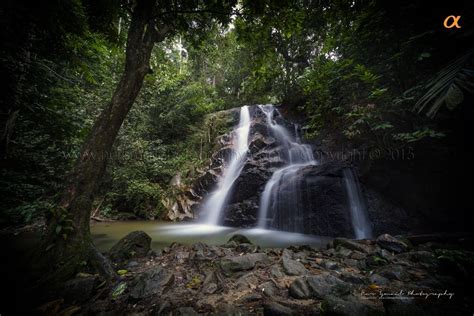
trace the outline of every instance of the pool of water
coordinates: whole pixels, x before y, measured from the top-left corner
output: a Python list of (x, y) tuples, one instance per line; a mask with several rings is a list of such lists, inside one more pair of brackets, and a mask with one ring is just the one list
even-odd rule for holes
[(119, 221), (115, 222), (100, 222), (91, 224), (91, 233), (95, 244), (100, 251), (107, 251), (120, 239), (132, 231), (140, 230), (144, 231), (152, 237), (152, 248), (156, 250), (161, 249), (175, 242), (188, 245), (200, 242), (213, 245), (220, 245), (225, 243), (233, 234), (242, 234), (246, 236), (255, 244), (265, 247), (286, 247), (292, 245), (309, 245), (317, 247), (325, 247), (331, 238), (279, 231), (262, 229), (241, 229), (229, 227), (191, 223), (178, 223), (154, 221)]

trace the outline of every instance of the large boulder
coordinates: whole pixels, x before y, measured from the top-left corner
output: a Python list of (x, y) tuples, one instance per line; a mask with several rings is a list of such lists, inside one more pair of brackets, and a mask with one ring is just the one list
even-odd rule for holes
[(166, 270), (159, 266), (138, 275), (138, 277), (133, 281), (133, 285), (130, 290), (130, 296), (134, 299), (142, 299), (151, 296), (161, 295), (173, 284), (174, 280), (174, 275)]
[(384, 234), (379, 236), (376, 240), (377, 244), (382, 248), (383, 248), (392, 252), (399, 253), (404, 252), (408, 250), (408, 245), (404, 242), (388, 234)]
[(343, 247), (348, 249), (358, 251), (366, 254), (371, 252), (371, 248), (369, 246), (355, 240), (352, 240), (344, 238), (336, 238), (333, 240), (333, 244), (335, 248), (340, 247), (338, 246)]
[(284, 270), (286, 274), (295, 276), (297, 275), (301, 275), (308, 274), (309, 272), (304, 266), (301, 262), (291, 259), (286, 256), (282, 256), (282, 263)]
[(122, 261), (127, 260), (134, 257), (143, 257), (147, 255), (150, 250), (151, 242), (151, 237), (143, 231), (135, 231), (130, 233), (118, 241), (111, 249), (109, 253), (109, 257), (114, 261)]
[(311, 298), (324, 299), (328, 295), (332, 293), (337, 293), (342, 295), (341, 290), (347, 290), (351, 286), (340, 279), (332, 275), (327, 273), (322, 274), (299, 277), (294, 280), (290, 286), (289, 293), (291, 297), (298, 299), (306, 299)]
[(230, 272), (243, 271), (253, 269), (258, 262), (266, 264), (270, 261), (268, 257), (265, 253), (251, 253), (253, 254), (248, 254), (241, 256), (228, 257), (221, 260), (220, 264), (222, 269), (226, 272)]

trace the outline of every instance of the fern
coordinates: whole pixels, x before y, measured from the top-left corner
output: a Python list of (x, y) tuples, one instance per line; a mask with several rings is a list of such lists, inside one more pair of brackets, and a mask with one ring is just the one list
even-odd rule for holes
[(464, 90), (470, 93), (474, 93), (474, 70), (468, 68), (467, 65), (470, 60), (474, 50), (472, 50), (452, 62), (438, 73), (434, 79), (430, 80), (425, 87), (428, 91), (418, 100), (413, 109), (421, 113), (430, 103), (431, 105), (426, 114), (429, 117), (433, 118), (444, 103), (448, 109), (452, 110), (464, 100)]

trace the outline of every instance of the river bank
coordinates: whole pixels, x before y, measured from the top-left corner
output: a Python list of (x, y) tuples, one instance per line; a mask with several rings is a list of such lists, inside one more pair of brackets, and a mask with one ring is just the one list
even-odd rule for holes
[(208, 245), (198, 242), (192, 245), (181, 245), (176, 243), (159, 251), (150, 250), (151, 238), (143, 232), (133, 232), (116, 244), (107, 255), (112, 258), (117, 274), (117, 281), (108, 287), (95, 275), (80, 273), (66, 284), (63, 290), (50, 297), (47, 303), (36, 309), (43, 314), (146, 315), (311, 315), (325, 314), (354, 315), (376, 314), (380, 315), (441, 314), (460, 315), (472, 311), (473, 291), (467, 285), (472, 281), (474, 256), (472, 250), (472, 237), (434, 235), (407, 239), (383, 235), (371, 240), (335, 239), (324, 249), (307, 246), (295, 246), (284, 248), (260, 248), (241, 235), (236, 235), (223, 245)]

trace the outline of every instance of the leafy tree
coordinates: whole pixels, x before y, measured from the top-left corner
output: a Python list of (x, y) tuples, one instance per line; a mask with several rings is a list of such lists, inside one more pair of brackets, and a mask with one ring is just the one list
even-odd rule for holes
[[(120, 128), (142, 87), (145, 76), (151, 72), (150, 59), (155, 43), (163, 41), (167, 36), (180, 31), (197, 31), (205, 28), (214, 16), (224, 21), (228, 16), (233, 3), (218, 3), (206, 4), (198, 2), (164, 3), (157, 4), (151, 0), (140, 0), (126, 8), (130, 11), (131, 19), (127, 38), (124, 71), (112, 96), (111, 102), (105, 107), (93, 126), (83, 145), (80, 156), (68, 178), (59, 206), (53, 217), (49, 219), (46, 237), (41, 248), (47, 255), (41, 257), (46, 266), (51, 267), (51, 259), (58, 263), (54, 266), (51, 274), (47, 274), (45, 280), (62, 280), (72, 275), (84, 261), (89, 262), (109, 280), (113, 277), (114, 273), (109, 263), (94, 247), (90, 235), (89, 223), (94, 194), (100, 180), (104, 174), (108, 158)], [(190, 18), (188, 14), (194, 14), (195, 18)]]

